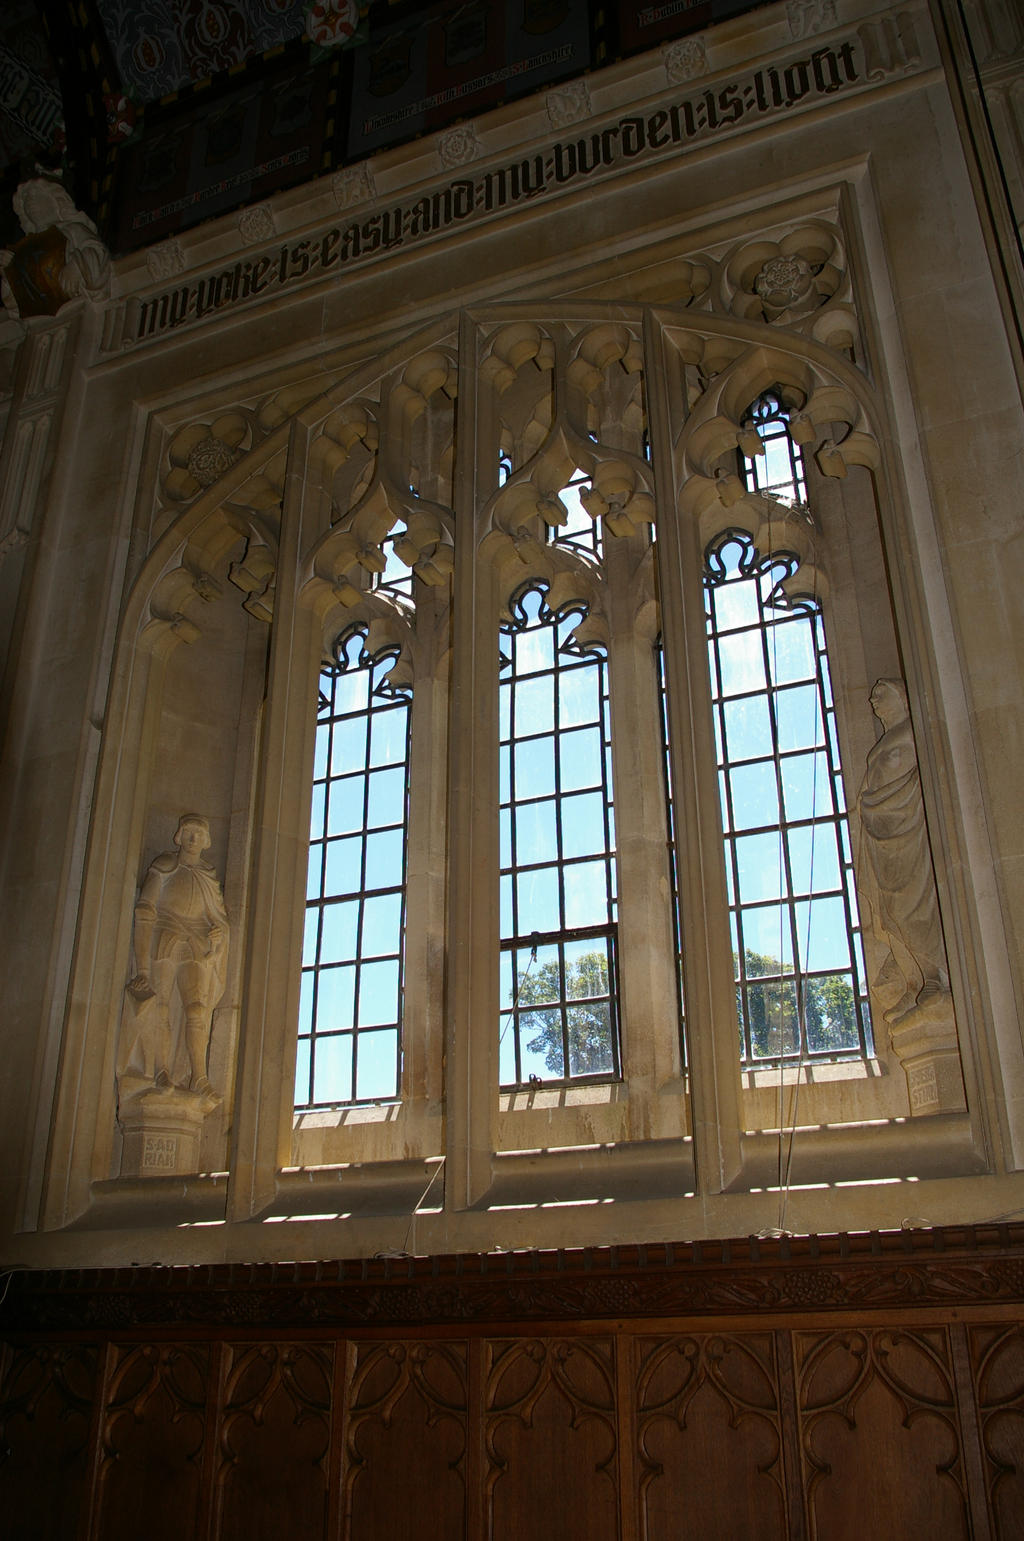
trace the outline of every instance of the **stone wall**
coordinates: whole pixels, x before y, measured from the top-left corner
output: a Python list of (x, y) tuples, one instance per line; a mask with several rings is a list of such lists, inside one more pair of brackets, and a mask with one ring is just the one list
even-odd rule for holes
[[(110, 288), (56, 295), (56, 313), (5, 319), (0, 574), (10, 614), (2, 708), (0, 927), (15, 964), (5, 978), (0, 1179), (6, 1258), (42, 1267), (480, 1250), (755, 1232), (980, 1220), (1024, 1205), (1024, 1048), (1020, 1026), (1024, 848), (1019, 814), (1021, 609), (1018, 464), (1024, 437), (1007, 291), (947, 47), (925, 6), (769, 6), (709, 29), (692, 48), (648, 53), (477, 119), (458, 160), (433, 136), (275, 197), (266, 219), (215, 221), (109, 266), (62, 201), (54, 230)], [(856, 886), (869, 887), (858, 792), (890, 756), (913, 784), (913, 862), (865, 948), (875, 1030), (871, 1048), (784, 1068), (741, 1062), (701, 577), (706, 550), (732, 530), (792, 559), (789, 597), (809, 596), (825, 618)], [(607, 651), (618, 830), (621, 1073), (578, 1084), (500, 1087), (498, 631), (525, 581), (586, 612), (584, 640)], [(398, 1096), (293, 1105), (319, 666), (352, 625), (390, 656), (412, 699), (403, 1058)], [(777, 390), (807, 468), (808, 512), (751, 494), (737, 473), (751, 447), (750, 404)], [(560, 493), (583, 470), (601, 560), (554, 545)], [(654, 646), (664, 649), (686, 1026), (681, 1030), (663, 746)], [(206, 831), (187, 888), (180, 836), (189, 823)], [(411, 599), (378, 586), (390, 553), (409, 576)], [(876, 681), (893, 681), (900, 722), (876, 719)]]

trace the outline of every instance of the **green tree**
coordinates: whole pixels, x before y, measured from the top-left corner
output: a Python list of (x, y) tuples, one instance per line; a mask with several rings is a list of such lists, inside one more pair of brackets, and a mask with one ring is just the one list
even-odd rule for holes
[[(608, 963), (604, 951), (593, 951), (568, 959), (563, 973), (557, 954), (548, 961), (521, 972), (518, 979), (519, 1007), (531, 1009), (519, 1019), (529, 1052), (543, 1053), (546, 1069), (558, 1078), (606, 1073), (614, 1069)], [(564, 1065), (563, 1012), (569, 1047), (569, 1067)]]
[[(751, 1047), (754, 1057), (769, 1057), (783, 1053), (798, 1053), (800, 1042), (796, 980), (792, 977), (780, 977), (779, 959), (748, 950), (745, 954), (746, 991)], [(859, 1042), (854, 995), (849, 979), (833, 975), (822, 978), (808, 977), (803, 980), (803, 1006), (807, 1045), (814, 1052), (855, 1048)], [(744, 1021), (744, 990), (737, 984), (737, 1007), (740, 1023)]]

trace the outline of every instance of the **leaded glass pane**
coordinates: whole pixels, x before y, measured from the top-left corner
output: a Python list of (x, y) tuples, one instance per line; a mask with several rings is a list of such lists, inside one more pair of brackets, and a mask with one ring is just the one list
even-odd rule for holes
[(312, 813), (295, 1097), (297, 1109), (393, 1099), (398, 1096), (408, 788), (409, 693), (387, 681), (395, 660), (389, 652), (372, 657), (365, 652), (366, 628), (356, 627), (338, 639), (334, 663), (321, 672)]
[(617, 1012), (615, 980), (615, 879), (606, 658), (602, 649), (580, 650), (571, 637), (582, 616), (580, 606), (555, 614), (546, 608), (546, 586), (537, 582), (520, 591), (511, 605), (513, 620), (502, 628), (500, 784), (501, 1003), (500, 1074), (504, 1087), (618, 1075)]
[[(856, 899), (822, 613), (814, 599), (790, 603), (781, 584), (798, 569), (795, 556), (758, 550), (745, 532), (735, 530), (718, 539), (706, 552), (709, 669), (715, 718), (742, 1055), (746, 1063), (790, 1057), (808, 1058), (870, 1053), (871, 1037)], [(768, 392), (751, 409), (750, 422), (762, 439), (765, 455), (742, 459), (746, 485), (783, 502), (804, 503), (806, 494), (801, 453), (789, 434), (787, 413), (778, 393)]]

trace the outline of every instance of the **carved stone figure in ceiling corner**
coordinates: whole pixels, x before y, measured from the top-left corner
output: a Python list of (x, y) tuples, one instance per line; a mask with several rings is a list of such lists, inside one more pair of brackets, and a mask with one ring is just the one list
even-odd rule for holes
[(26, 236), (11, 249), (0, 251), (3, 303), (10, 313), (21, 318), (55, 315), (65, 303), (84, 295), (96, 302), (109, 295), (111, 271), (110, 256), (91, 219), (76, 208), (66, 189), (50, 177), (39, 176), (21, 184), (14, 195), (13, 207)]
[(181, 817), (174, 838), (175, 850), (158, 856), (148, 870), (135, 910), (134, 948), (137, 971), (129, 984), (125, 1027), (127, 1042), (120, 1075), (122, 1093), (142, 1091), (146, 1086), (208, 1095), (212, 1091), (207, 1076), (207, 1059), (213, 1011), (223, 995), (229, 928), (220, 885), (213, 867), (202, 855), (211, 845), (209, 823), (202, 816), (187, 814)]
[(870, 694), (871, 706), (884, 731), (869, 753), (858, 803), (862, 829), (860, 889), (870, 908), (874, 932), (889, 952), (875, 985), (886, 1003), (885, 1018), (893, 1029), (919, 1013), (949, 1007), (949, 982), (921, 789), (920, 774), (904, 684), (898, 679), (878, 679)]

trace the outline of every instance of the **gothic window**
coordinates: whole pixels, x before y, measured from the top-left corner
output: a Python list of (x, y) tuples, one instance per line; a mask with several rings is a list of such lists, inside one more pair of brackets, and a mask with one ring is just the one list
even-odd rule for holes
[[(871, 1038), (855, 885), (822, 611), (813, 595), (791, 598), (799, 563), (790, 552), (759, 551), (745, 531), (728, 531), (715, 540), (705, 553), (707, 633), (742, 1057), (747, 1064), (782, 1058), (840, 1057), (870, 1053)], [(786, 412), (777, 395), (765, 394), (749, 414), (766, 454), (744, 461), (747, 483), (781, 501), (802, 502), (806, 492), (800, 451), (789, 434)]]
[(366, 652), (367, 628), (358, 625), (345, 631), (335, 645), (335, 662), (320, 672), (295, 1099), (298, 1109), (393, 1099), (398, 1095), (401, 1047), (410, 692), (389, 683), (394, 651)]
[[(865, 1116), (896, 1121), (920, 1110), (928, 1066), (904, 1087), (894, 1033), (873, 1050), (839, 742), (858, 771), (871, 749), (870, 682), (900, 674), (900, 649), (870, 468), (876, 434), (847, 366), (821, 346), (700, 315), (579, 300), (566, 310), (517, 302), (436, 317), (422, 340), (367, 357), (237, 476), (256, 507), (244, 552), (227, 502), (182, 525), (181, 568), (150, 574), (132, 599), (132, 628), (162, 691), (160, 735), (129, 736), (146, 717), (150, 674), (117, 664), (127, 695), (97, 783), (104, 803), (94, 851), (116, 850), (119, 893), (90, 845), (91, 949), (76, 955), (73, 1000), (131, 963), (102, 938), (126, 935), (133, 833), (145, 823), (145, 852), (179, 783), (158, 762), (178, 753), (183, 702), (201, 711), (202, 742), (219, 743), (220, 702), (243, 684), (251, 738), (185, 779), (214, 816), (232, 925), (232, 991), (211, 1021), (210, 1079), (234, 1115), (233, 1213), (334, 1212), (315, 1173), (346, 1171), (366, 1216), (420, 1209), (425, 1163), (443, 1157), (445, 1213), (641, 1193), (669, 1200), (711, 1184), (764, 1186), (776, 1082), (799, 1081), (801, 1125), (821, 1130)], [(46, 1200), (59, 1223), (89, 1203), (88, 1186), (113, 1169), (111, 1129), (77, 1124), (76, 1073), (61, 1086), (61, 1138), (76, 1145), (74, 1197)], [(210, 611), (209, 647), (181, 648), (224, 566), (246, 609)], [(224, 1170), (228, 1122), (218, 1114), (203, 1134), (202, 1171)], [(76, 1041), (100, 1065), (113, 1002), (105, 998)], [(208, 659), (230, 642), (234, 673), (206, 705)], [(888, 1002), (882, 934), (865, 938), (880, 1008)], [(838, 480), (825, 486), (799, 446), (805, 436)], [(137, 1014), (132, 994), (114, 1003), (127, 1033)], [(265, 642), (247, 619), (275, 615)]]
[(501, 1084), (506, 1087), (617, 1076), (619, 1067), (616, 990), (616, 881), (607, 670), (604, 648), (577, 645), (572, 636), (586, 609), (574, 604), (553, 613), (546, 604), (546, 585), (536, 582), (520, 590), (513, 600), (510, 619), (502, 628), (500, 703)]

